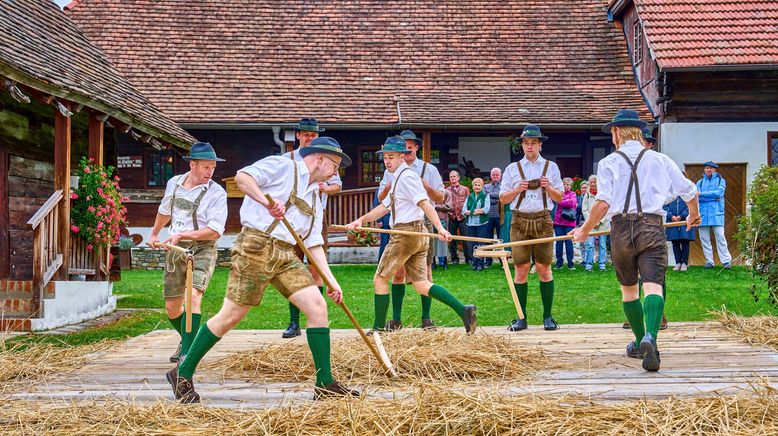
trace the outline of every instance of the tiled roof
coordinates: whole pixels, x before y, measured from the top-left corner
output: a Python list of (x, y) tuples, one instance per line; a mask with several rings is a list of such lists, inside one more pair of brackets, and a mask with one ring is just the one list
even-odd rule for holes
[(634, 81), (622, 34), (607, 22), (606, 0), (513, 0), (422, 2), (418, 1), (241, 0), (219, 1), (82, 0), (73, 3), (69, 13), (91, 38), (101, 45), (119, 69), (162, 109), (181, 123), (273, 123), (294, 121), (302, 116), (316, 116), (324, 123), (375, 124), (399, 123), (398, 104), (403, 123), (445, 124), (556, 123), (601, 124), (609, 120), (618, 108), (634, 108), (648, 118), (649, 114)]
[(638, 11), (649, 44), (661, 69), (695, 68), (736, 65), (778, 64), (778, 1), (772, 0), (637, 0)]
[(76, 25), (50, 0), (5, 0), (0, 3), (0, 75), (35, 89), (94, 108), (159, 139), (187, 148), (195, 139), (159, 110), (126, 80), (110, 62), (104, 53), (92, 43)]

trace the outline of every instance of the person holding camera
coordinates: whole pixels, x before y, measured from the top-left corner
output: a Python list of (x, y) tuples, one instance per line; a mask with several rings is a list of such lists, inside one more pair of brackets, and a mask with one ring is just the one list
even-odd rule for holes
[[(572, 189), (572, 178), (564, 178), (562, 200), (558, 202), (554, 220), (553, 220), (555, 236), (562, 236), (566, 235), (576, 227), (576, 217), (577, 197), (575, 193)], [(573, 242), (570, 240), (556, 242), (556, 269), (563, 268), (563, 249), (566, 250), (567, 267), (571, 270), (575, 270), (573, 259)]]

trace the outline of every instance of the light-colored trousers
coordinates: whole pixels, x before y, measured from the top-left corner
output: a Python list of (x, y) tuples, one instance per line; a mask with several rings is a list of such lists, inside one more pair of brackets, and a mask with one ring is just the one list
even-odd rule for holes
[(713, 251), (710, 236), (710, 230), (712, 229), (714, 233), (719, 258), (722, 264), (731, 262), (731, 256), (728, 250), (727, 239), (726, 241), (724, 226), (699, 226), (699, 232), (700, 240), (706, 263), (714, 264)]

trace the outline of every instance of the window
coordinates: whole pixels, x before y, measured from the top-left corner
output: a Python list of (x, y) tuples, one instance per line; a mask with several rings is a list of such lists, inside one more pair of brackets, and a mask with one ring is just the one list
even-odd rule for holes
[(768, 132), (768, 164), (772, 167), (778, 166), (778, 132)]
[(632, 46), (633, 50), (632, 55), (634, 65), (638, 65), (642, 61), (643, 57), (643, 42), (642, 27), (640, 21), (636, 20), (633, 24), (633, 42)]
[(174, 154), (173, 150), (165, 150), (148, 153), (146, 161), (147, 175), (147, 183), (148, 187), (165, 187), (167, 183), (174, 175)]
[(359, 177), (358, 186), (376, 186), (381, 180), (385, 169), (382, 158), (375, 153), (379, 150), (379, 147), (359, 147)]

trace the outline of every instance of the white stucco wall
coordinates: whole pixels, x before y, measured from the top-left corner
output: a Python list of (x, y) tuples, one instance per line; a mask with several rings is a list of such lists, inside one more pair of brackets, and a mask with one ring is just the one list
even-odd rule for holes
[(666, 122), (661, 125), (660, 130), (662, 152), (670, 157), (683, 169), (685, 163), (701, 163), (710, 160), (720, 163), (747, 163), (747, 183), (750, 184), (761, 166), (767, 164), (768, 145), (767, 138), (768, 132), (778, 131), (778, 122), (740, 123), (680, 123)]
[(116, 307), (116, 297), (112, 295), (112, 282), (100, 282), (71, 281), (67, 282), (56, 281), (55, 286), (55, 298), (42, 300), (43, 308), (43, 318), (32, 318), (32, 331), (47, 330), (78, 323), (101, 316), (114, 311)]

